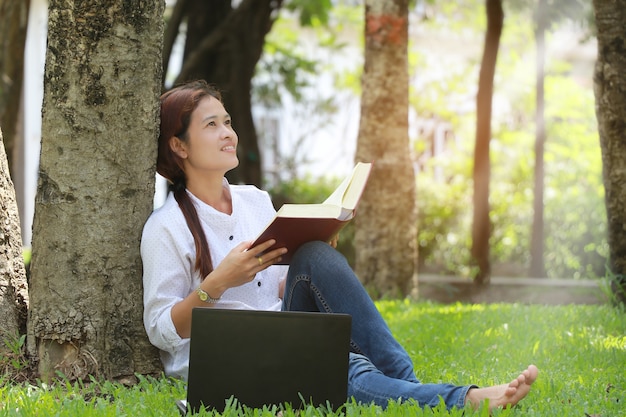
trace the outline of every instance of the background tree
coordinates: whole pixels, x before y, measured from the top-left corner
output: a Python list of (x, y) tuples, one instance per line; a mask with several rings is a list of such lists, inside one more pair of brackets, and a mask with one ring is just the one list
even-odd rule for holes
[(532, 224), (530, 248), (530, 260), (529, 277), (546, 277), (547, 273), (544, 259), (545, 251), (545, 221), (544, 217), (545, 207), (544, 195), (545, 187), (545, 151), (547, 137), (545, 107), (546, 49), (546, 34), (563, 22), (580, 21), (585, 21), (585, 3), (580, 0), (538, 0), (538, 2), (531, 1), (530, 6), (534, 9), (533, 18), (533, 31), (536, 49), (535, 82), (535, 142), (534, 155), (535, 159), (534, 176), (533, 220)]
[(179, 33), (182, 23), (186, 23), (186, 31), (182, 69), (176, 78), (174, 84), (194, 79), (204, 79), (217, 85), (224, 93), (225, 105), (232, 117), (240, 139), (238, 148), (240, 165), (227, 175), (232, 182), (244, 182), (261, 186), (262, 179), (260, 154), (257, 141), (257, 135), (252, 118), (251, 87), (256, 65), (261, 55), (266, 34), (269, 32), (283, 2), (272, 0), (244, 0), (236, 7), (231, 6), (231, 0), (197, 1), (182, 0), (177, 2), (167, 28), (164, 59), (164, 68), (167, 68), (171, 46)]
[(489, 242), (492, 226), (489, 215), (490, 151), (492, 103), (494, 83), (494, 78), (504, 17), (501, 0), (486, 0), (487, 27), (480, 70), (476, 103), (476, 133), (474, 154), (473, 181), (474, 192), (473, 197), (473, 203), (474, 207), (472, 229), (472, 244), (471, 255), (478, 268), (474, 279), (477, 284), (485, 284), (489, 282), (491, 273), (490, 250)]
[(417, 256), (416, 251), (416, 205), (415, 176), (409, 151), (408, 128), (408, 0), (366, 0), (365, 5), (365, 59), (362, 79), (361, 114), (356, 155), (357, 161), (373, 161), (374, 165), (368, 186), (359, 207), (359, 215), (356, 219), (355, 245), (356, 251), (355, 270), (364, 284), (374, 295), (399, 296), (405, 295), (414, 289), (414, 280)]
[[(10, 178), (7, 160), (4, 147), (2, 131), (0, 129), (0, 323), (0, 358), (6, 358), (15, 353), (10, 350), (8, 346), (13, 346), (13, 342), (19, 340), (20, 336), (25, 334), (28, 299), (28, 292), (26, 276), (22, 255), (22, 245), (18, 212), (13, 184)], [(0, 369), (5, 376), (10, 371), (6, 369)]]
[(3, 128), (4, 134), (4, 142), (8, 163), (9, 171), (13, 171), (13, 156), (19, 110), (20, 109), (24, 63), (24, 53), (30, 2), (30, 0), (15, 1), (11, 0), (0, 0), (0, 124)]
[[(246, 0), (239, 2), (228, 0), (216, 0), (209, 2), (186, 0), (178, 0), (168, 20), (164, 43), (163, 65), (165, 82), (173, 45), (181, 34), (184, 38), (184, 50), (182, 68), (174, 78), (173, 85), (199, 77), (217, 85), (223, 92), (225, 105), (231, 115), (239, 137), (239, 166), (227, 174), (229, 181), (262, 185), (261, 156), (258, 145), (258, 135), (252, 118), (252, 80), (258, 68), (266, 38), (281, 10), (285, 9), (298, 16), (300, 25), (304, 27), (317, 23), (327, 24), (331, 1), (307, 0)], [(303, 68), (280, 67), (280, 73), (288, 80), (294, 72)], [(308, 64), (294, 56), (289, 56), (299, 63)]]
[(536, 62), (535, 75), (536, 79), (535, 118), (535, 153), (533, 216), (530, 251), (530, 267), (529, 276), (534, 277), (546, 277), (544, 258), (544, 158), (546, 136), (545, 119), (545, 81), (545, 34), (548, 27), (548, 6), (546, 0), (538, 0), (534, 16), (534, 33), (536, 48)]
[[(429, 157), (428, 142), (420, 130), (415, 146), (419, 158), (418, 187), (420, 272), (474, 277), (477, 271), (471, 267), (472, 203), (472, 174), (476, 120), (471, 101), (476, 99), (475, 84), (466, 81), (476, 78), (484, 33), (484, 1), (470, 0), (459, 2), (442, 2), (419, 10), (426, 15), (419, 22), (425, 33), (417, 36), (413, 61), (419, 63), (419, 73), (411, 83), (416, 89), (411, 101), (419, 118), (446, 125), (444, 152), (433, 158)], [(590, 45), (584, 13), (573, 13), (581, 2), (563, 1), (557, 10), (563, 17), (546, 38), (547, 55), (545, 85), (546, 130), (550, 138), (545, 147), (545, 183), (547, 194), (544, 203), (545, 225), (545, 253), (547, 274), (552, 278), (597, 278), (605, 275), (605, 264), (608, 251), (600, 152), (592, 89), (588, 87), (596, 45)], [(506, 20), (517, 24), (505, 26), (500, 43), (494, 93), (494, 105), (491, 124), (491, 174), (489, 204), (491, 227), (490, 257), (492, 273), (502, 276), (527, 276), (530, 269), (530, 242), (533, 213), (533, 183), (536, 98), (535, 87), (535, 44), (527, 41), (533, 38), (532, 12), (537, 2), (505, 1)], [(445, 39), (445, 47), (431, 39)], [(432, 42), (434, 49), (425, 48)]]
[[(583, 6), (580, 1), (554, 1), (549, 4), (543, 0), (537, 2), (512, 2), (512, 9), (534, 8), (533, 19), (533, 30), (535, 41), (535, 109), (534, 184), (533, 217), (529, 252), (530, 262), (529, 275), (535, 277), (543, 277), (547, 276), (544, 262), (545, 244), (544, 221), (544, 192), (545, 172), (544, 161), (546, 134), (545, 109), (545, 58), (546, 50), (545, 33), (561, 21), (582, 20), (584, 15)], [(493, 78), (498, 45), (502, 29), (502, 5), (496, 6), (495, 1), (487, 0), (487, 33), (477, 99), (477, 134), (475, 150), (474, 179), (474, 215), (472, 229), (472, 258), (479, 268), (474, 280), (478, 283), (488, 282), (491, 271), (490, 249), (489, 242), (492, 226), (489, 217), (489, 143), (491, 116), (491, 97), (493, 90)], [(491, 87), (487, 89), (485, 83), (488, 76)], [(487, 65), (488, 72), (484, 69), (487, 60), (494, 60)], [(493, 56), (494, 41), (496, 49)], [(487, 52), (488, 47), (493, 52)], [(487, 99), (490, 105), (487, 109)]]
[(626, 182), (626, 80), (623, 76), (626, 72), (626, 0), (594, 0), (595, 22), (597, 29), (598, 53), (594, 77), (594, 88), (596, 100), (596, 111), (602, 154), (606, 209), (608, 221), (608, 234), (609, 250), (608, 273), (613, 279), (612, 285), (618, 300), (626, 302), (626, 194), (623, 187)]
[(135, 373), (150, 374), (161, 370), (157, 353), (146, 338), (142, 317), (142, 290), (139, 245), (143, 224), (152, 210), (158, 122), (158, 100), (161, 90), (161, 50), (163, 31), (163, 2), (129, 2), (125, 0), (96, 0), (88, 2), (71, 2), (51, 0), (49, 4), (48, 45), (45, 70), (41, 157), (34, 223), (27, 347), (31, 355), (39, 359), (39, 373), (44, 380), (59, 371), (69, 378), (81, 378), (91, 375), (112, 379), (132, 378)]

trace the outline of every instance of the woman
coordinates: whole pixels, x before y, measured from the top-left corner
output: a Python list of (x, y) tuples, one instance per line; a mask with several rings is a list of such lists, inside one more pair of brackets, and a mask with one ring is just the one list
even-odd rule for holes
[(144, 271), (144, 322), (150, 341), (160, 349), (165, 372), (170, 376), (187, 379), (191, 312), (196, 306), (240, 309), (313, 311), (347, 313), (353, 316), (348, 393), (360, 403), (375, 403), (385, 408), (389, 400), (415, 400), (422, 406), (437, 406), (442, 398), (448, 408), (470, 406), (477, 407), (487, 399), (491, 408), (513, 405), (526, 396), (537, 375), (537, 368), (531, 365), (510, 383), (486, 388), (445, 384), (423, 384), (416, 379), (411, 360), (396, 340), (344, 258), (333, 247), (334, 243), (313, 242), (305, 245), (296, 252), (289, 267), (274, 265), (287, 251), (283, 248), (271, 250), (260, 258), (256, 256), (275, 244), (272, 240), (250, 248), (251, 242), (275, 214), (269, 195), (253, 186), (229, 184), (223, 175), (238, 165), (236, 150), (238, 139), (218, 91), (200, 80), (170, 90), (161, 97), (161, 127), (156, 171), (170, 181), (173, 190), (162, 207), (153, 213), (144, 227), (141, 248)]

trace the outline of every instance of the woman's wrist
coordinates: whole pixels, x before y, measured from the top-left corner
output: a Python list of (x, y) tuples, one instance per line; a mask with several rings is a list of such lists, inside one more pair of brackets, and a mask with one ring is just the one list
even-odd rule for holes
[(201, 301), (207, 303), (216, 303), (220, 300), (221, 296), (216, 298), (215, 298), (210, 295), (200, 287), (196, 288), (196, 293)]
[[(214, 271), (207, 275), (196, 291), (200, 294), (199, 290), (207, 295), (207, 300), (219, 300), (225, 291), (226, 291), (227, 287), (219, 284), (219, 277), (215, 276)], [(203, 298), (201, 295), (201, 299)]]

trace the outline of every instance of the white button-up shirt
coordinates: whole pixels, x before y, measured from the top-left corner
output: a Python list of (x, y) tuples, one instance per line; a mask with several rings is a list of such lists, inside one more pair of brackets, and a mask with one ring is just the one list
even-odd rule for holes
[[(162, 361), (166, 375), (186, 380), (188, 373), (189, 351), (189, 339), (182, 339), (177, 333), (171, 317), (171, 308), (198, 288), (203, 278), (194, 267), (196, 256), (194, 240), (176, 200), (171, 192), (164, 205), (153, 212), (144, 227), (141, 245), (141, 253), (143, 266), (144, 306), (144, 325), (151, 343), (160, 349)], [(229, 185), (224, 178), (225, 186), (229, 187), (232, 200), (232, 215), (225, 214), (204, 203), (188, 192), (195, 206), (207, 239), (214, 267), (218, 265), (231, 250), (242, 241), (253, 240), (264, 229), (274, 216), (275, 212), (268, 194), (251, 185)], [(228, 289), (222, 296), (216, 307), (233, 309), (280, 310), (282, 301), (279, 297), (279, 282), (286, 277), (288, 266), (271, 266), (256, 275), (254, 280), (242, 286)]]

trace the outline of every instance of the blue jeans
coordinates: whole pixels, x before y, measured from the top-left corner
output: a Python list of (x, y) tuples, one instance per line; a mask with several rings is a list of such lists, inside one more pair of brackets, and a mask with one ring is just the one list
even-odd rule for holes
[(366, 404), (374, 403), (384, 408), (388, 405), (389, 400), (404, 401), (412, 399), (418, 402), (420, 406), (436, 407), (442, 400), (448, 408), (463, 408), (467, 391), (474, 386), (457, 386), (449, 384), (423, 384), (416, 378), (412, 362), (405, 350), (394, 338), (389, 328), (364, 288), (343, 256), (329, 245), (322, 242), (311, 242), (302, 246), (295, 254), (290, 265), (284, 296), (283, 311), (306, 311), (350, 314), (352, 318), (351, 341), (348, 377), (348, 395), (359, 403)]

